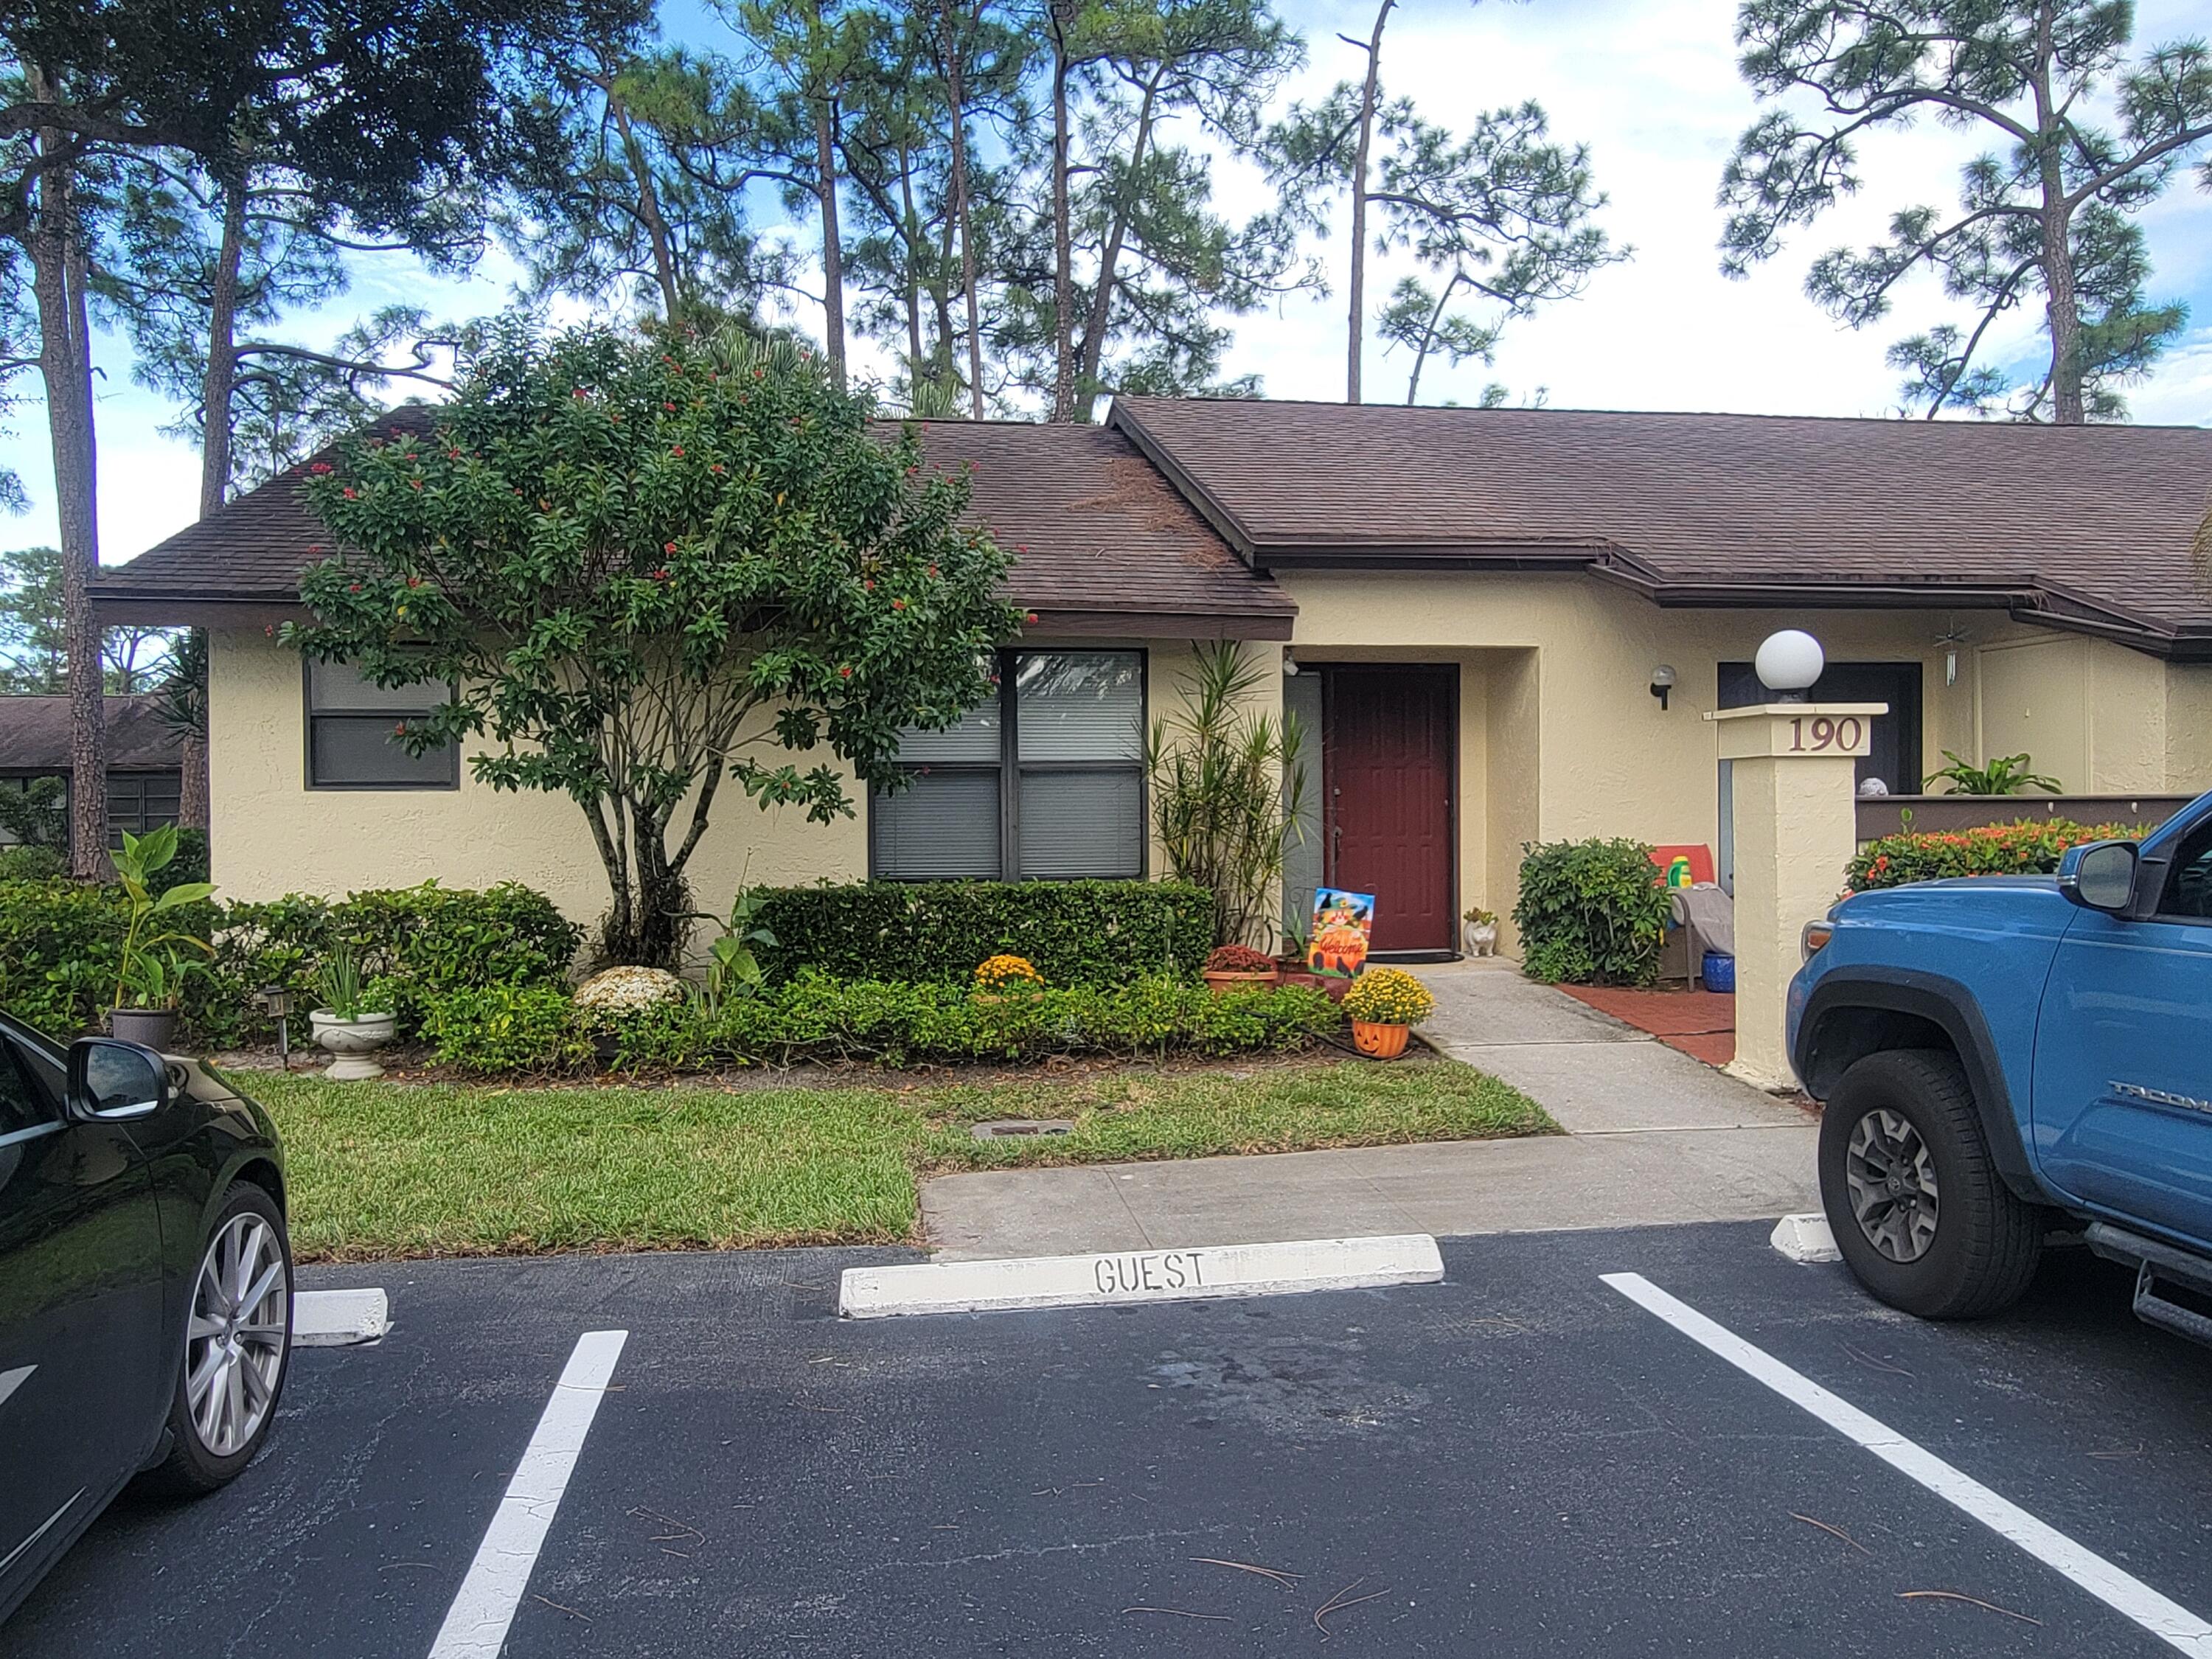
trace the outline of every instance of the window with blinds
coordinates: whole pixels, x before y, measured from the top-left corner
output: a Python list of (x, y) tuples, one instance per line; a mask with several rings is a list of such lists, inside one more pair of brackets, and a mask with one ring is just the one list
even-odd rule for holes
[(458, 750), (451, 744), (415, 757), (396, 738), (398, 725), (425, 716), (442, 699), (435, 684), (386, 689), (375, 685), (349, 665), (310, 661), (307, 667), (307, 784), (310, 788), (434, 789), (459, 787)]
[(899, 756), (907, 787), (876, 794), (871, 811), (872, 868), (878, 878), (897, 880), (1134, 878), (1145, 874), (1146, 836), (1143, 757), (1145, 657), (1135, 649), (1002, 652), (998, 697), (948, 731), (903, 732)]

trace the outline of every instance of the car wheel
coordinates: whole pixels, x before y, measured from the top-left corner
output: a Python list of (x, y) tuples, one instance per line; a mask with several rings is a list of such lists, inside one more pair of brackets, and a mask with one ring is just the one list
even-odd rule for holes
[(149, 1486), (177, 1496), (210, 1492), (236, 1477), (254, 1457), (273, 1425), (289, 1364), (292, 1317), (292, 1261), (283, 1218), (270, 1196), (258, 1187), (235, 1186), (219, 1211), (200, 1256), (191, 1291), (185, 1345), (167, 1422), (169, 1453), (146, 1477)]
[(2040, 1253), (2041, 1217), (2008, 1188), (1990, 1155), (1968, 1081), (1954, 1057), (1931, 1050), (1877, 1052), (1854, 1063), (1840, 1079), (1825, 1108), (1819, 1146), (1819, 1171), (1825, 1211), (1844, 1262), (1875, 1297), (1923, 1318), (1972, 1318), (1993, 1313), (2016, 1301), (2033, 1278)]

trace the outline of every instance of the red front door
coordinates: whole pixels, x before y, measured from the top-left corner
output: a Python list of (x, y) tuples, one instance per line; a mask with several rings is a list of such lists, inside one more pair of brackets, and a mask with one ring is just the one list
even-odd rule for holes
[(1450, 665), (1358, 665), (1327, 668), (1323, 747), (1328, 880), (1331, 886), (1376, 896), (1371, 948), (1380, 952), (1454, 950), (1454, 802), (1457, 673)]

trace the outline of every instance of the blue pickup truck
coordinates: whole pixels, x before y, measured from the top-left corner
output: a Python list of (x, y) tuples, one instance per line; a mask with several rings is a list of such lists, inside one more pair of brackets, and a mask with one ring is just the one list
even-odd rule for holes
[(1849, 896), (1805, 932), (1806, 963), (1790, 988), (1789, 1047), (1805, 1088), (1825, 1104), (1818, 1158), (1824, 1206), (1844, 1261), (1876, 1297), (1923, 1317), (1965, 1318), (1997, 1311), (2026, 1290), (2047, 1238), (2078, 1231), (2094, 1250), (2136, 1267), (2136, 1312), (2148, 1322), (2212, 1344), (2212, 794), (2206, 794), (2143, 841), (2089, 843), (2069, 849), (2056, 877), (1985, 877), (1918, 884)]

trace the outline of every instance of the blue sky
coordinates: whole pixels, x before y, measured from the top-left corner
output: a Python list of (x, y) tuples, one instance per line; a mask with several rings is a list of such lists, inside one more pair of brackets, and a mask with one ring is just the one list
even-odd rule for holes
[[(1602, 222), (1637, 257), (1599, 274), (1588, 293), (1509, 331), (1493, 367), (1428, 372), (1424, 399), (1473, 398), (1493, 378), (1522, 398), (1541, 388), (1552, 406), (1881, 416), (1893, 408), (1895, 377), (1882, 362), (1890, 340), (1958, 314), (1931, 283), (1906, 290), (1889, 322), (1856, 334), (1832, 323), (1802, 296), (1810, 258), (1835, 244), (1876, 240), (1891, 210), (1914, 201), (1948, 204), (1957, 166), (1980, 148), (1977, 138), (1931, 125), (1865, 145), (1866, 188), (1745, 283), (1723, 280), (1713, 253), (1721, 221), (1712, 198), (1722, 165), (1754, 107), (1735, 69), (1734, 6), (1721, 0), (1541, 0), (1528, 5), (1403, 0), (1385, 37), (1386, 88), (1413, 98), (1431, 118), (1456, 125), (1475, 110), (1533, 97), (1547, 107), (1555, 137), (1587, 143), (1598, 182), (1612, 198)], [(158, 430), (175, 412), (130, 383), (127, 348), (112, 335), (98, 342), (101, 536), (105, 559), (126, 559), (191, 520), (197, 510), (197, 452)], [(2153, 300), (2185, 299), (2193, 311), (2189, 333), (2130, 401), (2138, 422), (2212, 424), (2212, 196), (2182, 183), (2143, 217), (2154, 261)], [(1341, 397), (1345, 321), (1341, 299), (1297, 298), (1237, 322), (1231, 370), (1260, 374), (1273, 397)], [(320, 344), (363, 312), (403, 299), (453, 315), (492, 311), (509, 301), (513, 265), (495, 254), (466, 283), (434, 279), (394, 256), (360, 260), (351, 292), (321, 313), (292, 319), (285, 337)], [(1314, 97), (1359, 70), (1359, 54), (1334, 37), (1370, 29), (1373, 5), (1284, 0), (1283, 11), (1310, 40), (1312, 59), (1292, 94)], [(33, 507), (0, 533), (19, 544), (54, 537), (42, 405), (27, 399), (0, 451), (24, 476)], [(2204, 31), (2201, 0), (2146, 0), (2138, 6), (2138, 43)], [(1264, 185), (1248, 167), (1226, 161), (1216, 166), (1216, 200), (1234, 211), (1265, 204)], [(704, 46), (731, 42), (705, 7), (685, 3), (663, 13), (669, 33)], [(1370, 399), (1402, 398), (1407, 365), (1370, 343), (1365, 377)], [(2037, 352), (2033, 318), (2020, 318), (2003, 345), (2023, 362)], [(1397, 268), (1370, 270), (1370, 295), (1386, 294)], [(1332, 246), (1328, 270), (1340, 292), (1343, 257)]]

